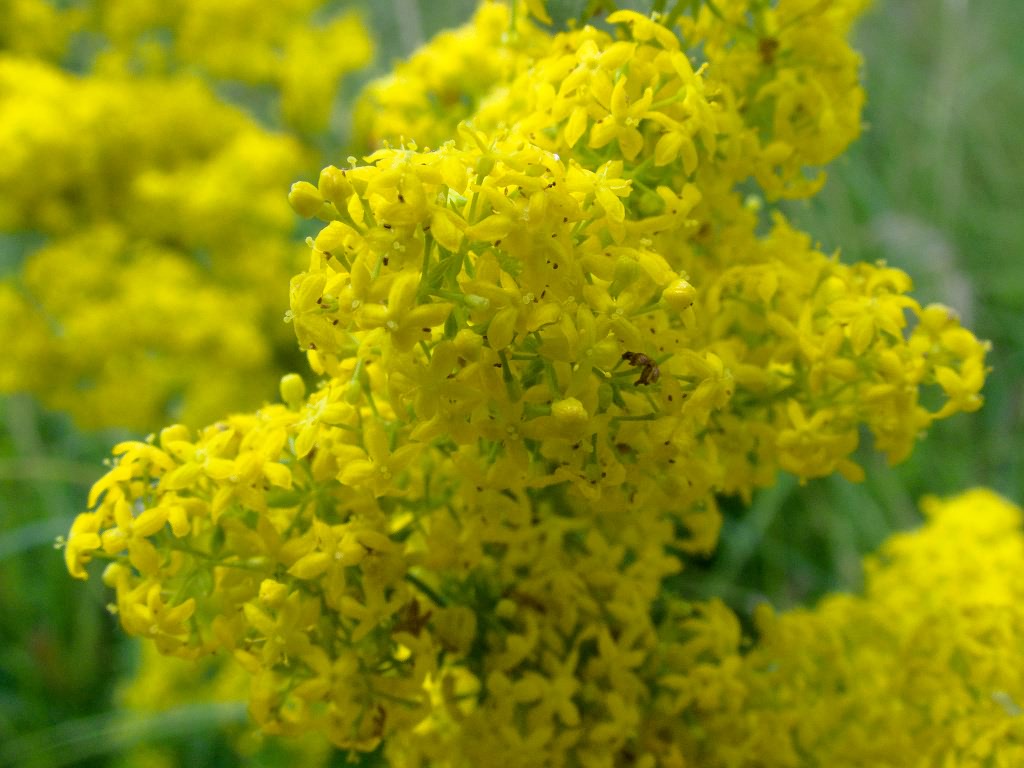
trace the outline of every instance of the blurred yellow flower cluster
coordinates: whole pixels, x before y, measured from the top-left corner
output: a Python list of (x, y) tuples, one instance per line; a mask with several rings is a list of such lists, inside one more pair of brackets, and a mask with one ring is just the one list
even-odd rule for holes
[(291, 131), (312, 137), (327, 129), (340, 79), (365, 66), (373, 54), (373, 43), (358, 13), (337, 11), (337, 5), (319, 0), (282, 0), (272, 3), (249, 0), (210, 2), (203, 0), (173, 0), (157, 3), (141, 3), (130, 0), (97, 0), (91, 3), (83, 26), (104, 36), (111, 44), (99, 59), (99, 67), (121, 71), (139, 68), (164, 73), (186, 70), (214, 80), (267, 87), (274, 93), (280, 119)]
[[(310, 768), (330, 765), (334, 749), (330, 742), (313, 732), (300, 738), (286, 739), (264, 735), (246, 723), (244, 703), (249, 687), (249, 678), (244, 669), (230, 656), (210, 656), (194, 661), (161, 655), (154, 644), (145, 643), (140, 646), (137, 673), (117, 687), (115, 697), (126, 723), (142, 718), (161, 719), (196, 710), (225, 720), (223, 730), (231, 749), (247, 764), (295, 764)], [(189, 764), (189, 760), (179, 760), (166, 743), (139, 743), (126, 750), (116, 765), (172, 768)]]
[(677, 676), (667, 678), (652, 708), (660, 710), (677, 735), (684, 760), (673, 765), (726, 766), (753, 764), (768, 767), (816, 765), (864, 766), (954, 765), (968, 767), (1020, 765), (1024, 759), (1024, 657), (1019, 653), (1024, 637), (1024, 542), (1022, 510), (987, 490), (975, 489), (948, 500), (928, 499), (922, 504), (927, 520), (922, 530), (892, 536), (867, 563), (864, 596), (833, 595), (816, 607), (776, 615), (764, 607), (756, 617), (757, 645), (743, 653), (737, 621), (721, 603), (710, 603), (676, 628), (676, 640), (665, 645), (664, 664), (677, 669)]
[(437, 146), (452, 138), (459, 123), (475, 114), (481, 101), (496, 88), (507, 85), (515, 75), (527, 68), (535, 55), (543, 55), (549, 39), (524, 16), (513, 21), (509, 5), (499, 2), (481, 2), (471, 22), (460, 28), (441, 32), (407, 59), (396, 63), (393, 72), (368, 84), (360, 96), (355, 109), (355, 132), (360, 146), (373, 147), (388, 139), (410, 138), (425, 146)]
[[(286, 297), (282, 287), (301, 262), (301, 246), (293, 240), (294, 220), (283, 195), (293, 178), (317, 162), (310, 142), (271, 128), (219, 96), (214, 79), (197, 78), (194, 66), (210, 77), (268, 84), (279, 91), (285, 126), (318, 130), (325, 126), (339, 76), (367, 62), (370, 40), (357, 18), (347, 14), (315, 32), (308, 21), (320, 3), (276, 4), (273, 15), (234, 4), (235, 17), (208, 19), (217, 3), (101, 3), (60, 13), (46, 4), (18, 0), (0, 52), (0, 138), (6, 153), (0, 172), (0, 231), (32, 238), (19, 272), (0, 283), (0, 324), (6, 356), (0, 392), (33, 391), (47, 406), (71, 412), (81, 426), (153, 428), (172, 418), (200, 425), (232, 407), (254, 407), (272, 394), (275, 368), (288, 358), (295, 341), (278, 321)], [(281, 66), (281, 38), (306, 52), (323, 44), (339, 54), (293, 85)], [(84, 74), (58, 65), (68, 39), (103, 44)], [(43, 18), (58, 39), (28, 52), (17, 42), (30, 37)], [(249, 38), (228, 37), (233, 49), (213, 46), (220, 23), (251, 29)], [(155, 29), (174, 28), (180, 51), (159, 47)], [(274, 22), (265, 29), (248, 27), (242, 20), (249, 15)], [(331, 42), (339, 35), (349, 42), (343, 47)]]
[[(761, 644), (742, 653), (738, 620), (721, 602), (691, 603), (663, 589), (665, 579), (719, 542), (719, 495), (748, 496), (786, 470), (800, 477), (863, 475), (852, 456), (863, 431), (892, 462), (903, 459), (933, 420), (980, 407), (986, 349), (945, 306), (920, 306), (904, 273), (884, 264), (847, 264), (821, 251), (772, 205), (779, 198), (807, 197), (821, 187), (821, 168), (857, 136), (863, 99), (848, 31), (863, 2), (737, 1), (694, 5), (693, 15), (610, 14), (611, 32), (590, 26), (552, 33), (520, 9), (485, 2), (469, 26), (433, 42), (364, 96), (360, 130), (381, 148), (291, 187), (292, 208), (324, 223), (290, 289), (289, 321), (318, 383), (290, 373), (281, 380), (281, 403), (223, 418), (198, 431), (179, 424), (115, 447), (112, 468), (95, 486), (65, 545), (68, 568), (78, 578), (100, 557), (124, 629), (186, 660), (229, 653), (251, 677), (250, 711), (267, 734), (321, 733), (341, 748), (384, 751), (394, 765), (477, 766), (570, 766), (800, 765), (805, 755), (849, 754), (850, 713), (894, 698), (909, 708), (933, 664), (962, 686), (944, 710), (923, 710), (890, 731), (907, 756), (960, 713), (991, 724), (989, 703), (1016, 701), (966, 649), (1000, 623), (972, 603), (922, 602), (899, 563), (920, 558), (953, 562), (953, 546), (988, 551), (987, 524), (1005, 531), (1018, 512), (981, 493), (954, 504), (923, 532), (890, 544), (864, 598), (837, 598), (816, 611), (760, 620)], [(910, 646), (926, 627), (946, 620), (961, 622), (941, 640), (942, 658)], [(881, 679), (867, 663), (886, 656), (882, 670), (924, 665), (920, 678)], [(886, 635), (865, 631), (892, 616), (900, 619)], [(979, 590), (980, 606), (998, 590)]]

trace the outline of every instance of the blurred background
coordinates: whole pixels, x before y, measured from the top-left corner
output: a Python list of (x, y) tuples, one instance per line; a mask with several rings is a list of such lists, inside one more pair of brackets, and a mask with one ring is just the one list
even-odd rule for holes
[[(466, 21), (476, 3), (469, 0), (287, 3), (327, 28), (354, 9), (367, 30), (364, 41), (351, 27), (335, 29), (347, 56), (317, 66), (330, 71), (316, 87), (337, 95), (322, 125), (304, 125), (291, 105), (316, 96), (255, 71), (235, 71), (229, 45), (220, 58), (196, 21), (191, 29), (206, 58), (198, 67), (161, 54), (160, 19), (141, 19), (140, 4), (106, 2), (98, 20), (75, 19), (64, 46), (41, 1), (0, 0), (0, 127), (0, 241), (0, 282), (17, 287), (36, 279), (47, 286), (47, 300), (83, 329), (105, 328), (112, 348), (85, 349), (73, 338), (33, 348), (30, 308), (0, 289), (1, 390), (22, 392), (0, 397), (0, 766), (281, 765), (299, 758), (310, 764), (351, 764), (319, 745), (265, 740), (248, 733), (236, 682), (216, 666), (154, 668), (106, 610), (108, 596), (100, 580), (73, 581), (53, 545), (81, 509), (112, 445), (158, 428), (165, 414), (196, 420), (220, 410), (215, 369), (183, 367), (181, 381), (149, 403), (147, 383), (128, 374), (149, 370), (150, 360), (122, 359), (123, 348), (138, 341), (129, 308), (110, 318), (75, 311), (87, 298), (132, 291), (129, 257), (162, 269), (173, 261), (166, 249), (190, 253), (202, 269), (160, 272), (167, 285), (191, 298), (185, 307), (154, 293), (169, 325), (184, 311), (219, 322), (230, 305), (233, 337), (218, 352), (250, 386), (244, 408), (273, 398), (280, 373), (303, 365), (280, 319), (287, 305), (287, 279), (307, 233), (283, 202), (291, 180), (315, 179), (318, 169), (349, 154), (351, 106), (360, 86), (441, 29)], [(1024, 26), (1024, 5), (1006, 0), (879, 1), (860, 24), (855, 37), (865, 59), (866, 131), (832, 168), (826, 189), (812, 201), (787, 207), (796, 222), (846, 260), (885, 260), (913, 276), (917, 300), (955, 306), (970, 329), (993, 343), (985, 409), (938, 422), (908, 462), (892, 468), (865, 443), (859, 456), (869, 479), (858, 485), (836, 478), (799, 484), (788, 476), (755, 497), (751, 509), (727, 500), (722, 546), (712, 559), (691, 565), (682, 587), (696, 596), (720, 595), (743, 614), (765, 599), (781, 608), (812, 601), (829, 591), (859, 588), (862, 558), (892, 531), (915, 526), (919, 497), (986, 485), (1018, 502), (1024, 501), (1024, 326), (1024, 215), (1024, 154), (1018, 141), (1024, 120), (1024, 48), (1017, 39)], [(69, 132), (138, 111), (158, 113), (170, 138), (192, 140), (191, 156), (168, 158), (147, 137), (163, 135), (151, 125), (92, 151), (151, 196), (149, 209), (119, 198), (115, 187), (88, 201), (75, 194), (67, 158), (47, 189), (67, 183), (57, 210), (51, 195), (31, 197), (33, 151), (75, 158), (80, 145), (61, 135), (30, 147), (9, 106), (18, 99), (32, 99), (31, 125), (48, 118)], [(101, 88), (81, 94), (44, 67), (125, 77), (143, 61), (175, 88), (192, 78), (209, 82), (208, 92), (181, 92), (191, 120), (137, 92), (127, 107)], [(165, 237), (154, 247), (152, 210), (217, 221), (232, 241), (213, 231), (194, 242)], [(281, 293), (271, 318), (262, 307), (237, 307), (238, 294), (266, 282)], [(97, 404), (118, 391), (132, 422), (115, 428)], [(172, 351), (187, 360), (214, 342), (200, 333), (173, 340)], [(265, 159), (258, 174), (233, 164), (232, 153), (256, 145)], [(190, 378), (200, 380), (211, 398), (194, 412), (182, 411)], [(167, 190), (185, 176), (202, 202), (193, 210)], [(60, 279), (75, 252), (106, 268)], [(150, 46), (118, 49), (119, 34), (146, 27)], [(262, 202), (258, 211), (235, 207), (225, 189)], [(253, 256), (243, 269), (220, 254), (241, 247)], [(91, 5), (65, 3), (58, 8), (88, 15)], [(212, 289), (198, 282), (205, 274), (216, 278)], [(253, 222), (274, 222), (271, 232)]]

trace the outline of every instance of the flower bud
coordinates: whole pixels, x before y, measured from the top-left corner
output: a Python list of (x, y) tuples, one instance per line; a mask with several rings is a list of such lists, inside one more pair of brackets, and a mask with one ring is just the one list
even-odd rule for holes
[(163, 428), (159, 434), (159, 444), (165, 451), (172, 442), (188, 442), (191, 438), (188, 428), (181, 424), (177, 424)]
[(317, 188), (308, 182), (300, 181), (293, 184), (288, 195), (288, 201), (294, 211), (304, 218), (312, 218), (320, 211), (324, 203), (324, 199)]
[(280, 384), (280, 393), (283, 401), (293, 410), (297, 410), (301, 404), (305, 397), (306, 389), (303, 379), (298, 374), (290, 373), (282, 377)]
[(486, 155), (484, 155), (477, 160), (476, 171), (479, 177), (484, 177), (490, 174), (494, 167), (495, 162), (494, 158)]
[(334, 166), (328, 166), (321, 171), (318, 183), (318, 189), (322, 198), (332, 203), (340, 210), (344, 208), (345, 204), (354, 191), (344, 171)]
[(349, 405), (356, 405), (362, 397), (363, 389), (361, 382), (356, 379), (351, 379), (346, 385), (343, 392), (343, 398)]
[(662, 299), (668, 308), (676, 312), (681, 312), (692, 306), (696, 298), (697, 293), (696, 290), (687, 280), (680, 278), (671, 283), (662, 293)]
[(933, 334), (937, 334), (958, 320), (957, 313), (952, 309), (942, 304), (934, 303), (925, 307), (919, 314), (919, 321), (921, 326)]
[(577, 432), (586, 425), (590, 417), (583, 405), (578, 399), (570, 397), (553, 403), (552, 408), (552, 415), (560, 426), (572, 432)]
[(609, 294), (613, 297), (617, 297), (625, 289), (635, 282), (641, 276), (641, 269), (639, 264), (635, 259), (623, 256), (617, 260), (615, 265), (613, 279), (608, 288)]

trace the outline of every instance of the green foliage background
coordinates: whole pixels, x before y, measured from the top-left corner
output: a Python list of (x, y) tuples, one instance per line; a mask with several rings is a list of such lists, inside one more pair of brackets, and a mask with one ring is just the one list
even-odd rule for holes
[[(1024, 26), (1024, 4), (995, 0), (983, 5), (962, 0), (880, 2), (857, 30), (869, 99), (864, 137), (833, 167), (826, 190), (810, 203), (792, 206), (789, 213), (829, 250), (841, 248), (846, 260), (887, 260), (914, 276), (918, 300), (955, 306), (978, 336), (993, 342), (984, 410), (939, 422), (907, 463), (892, 469), (865, 444), (860, 454), (869, 478), (861, 485), (834, 478), (800, 485), (785, 475), (749, 507), (728, 501), (722, 544), (712, 560), (695, 563), (680, 578), (680, 588), (696, 596), (721, 595), (743, 614), (765, 599), (782, 608), (811, 601), (828, 591), (858, 588), (861, 557), (892, 531), (911, 527), (919, 520), (915, 502), (925, 493), (948, 494), (982, 483), (1018, 502), (1024, 500), (1024, 258), (1024, 155), (1018, 142), (1024, 119), (1024, 48), (1017, 39)], [(155, 717), (118, 712), (113, 694), (117, 681), (130, 672), (138, 652), (103, 608), (108, 599), (100, 581), (73, 582), (51, 544), (83, 506), (88, 486), (102, 471), (101, 462), (122, 433), (79, 433), (62, 415), (47, 413), (27, 397), (0, 398), (0, 766), (135, 765), (130, 748), (152, 743), (170, 745), (183, 766), (238, 764), (221, 733), (245, 721), (244, 706), (197, 705)], [(390, 0), (364, 4), (379, 42), (378, 72), (441, 28), (467, 18), (473, 1)], [(0, 274), (14, 269), (25, 243), (0, 238)], [(266, 749), (255, 764), (282, 765), (284, 757)], [(338, 111), (334, 135), (347, 136), (347, 112)], [(556, 16), (576, 10), (572, 1), (550, 3)]]

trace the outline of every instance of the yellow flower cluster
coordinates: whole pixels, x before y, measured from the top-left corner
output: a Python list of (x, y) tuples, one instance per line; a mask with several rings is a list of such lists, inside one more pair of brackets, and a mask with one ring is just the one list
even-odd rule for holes
[[(638, 181), (662, 178), (665, 166), (681, 160), (688, 177), (701, 165), (701, 180), (725, 191), (752, 176), (769, 199), (808, 197), (820, 189), (826, 177), (811, 171), (833, 160), (859, 135), (864, 95), (859, 82), (860, 58), (846, 40), (852, 24), (868, 5), (868, 0), (844, 0), (836, 3), (790, 2), (777, 3), (730, 0), (694, 4), (696, 13), (678, 18), (679, 35), (661, 23), (673, 20), (619, 11), (608, 20), (631, 28), (631, 40), (618, 40), (592, 27), (552, 36), (541, 32), (523, 12), (515, 21), (504, 3), (483, 1), (473, 21), (463, 28), (437, 36), (392, 75), (369, 85), (357, 112), (357, 132), (369, 147), (409, 139), (434, 147), (451, 138), (459, 122), (468, 119), (485, 131), (512, 125), (542, 147), (563, 155), (575, 149), (581, 160), (596, 166), (598, 158), (614, 155), (639, 171)], [(529, 10), (549, 22), (538, 1)], [(592, 152), (617, 141), (619, 151)], [(703, 63), (697, 72), (692, 65), (694, 55)]]
[[(88, 74), (73, 74), (13, 46), (0, 54), (0, 142), (8, 150), (0, 167), (0, 230), (21, 235), (24, 243), (45, 242), (43, 248), (27, 248), (18, 273), (0, 283), (0, 325), (6, 357), (0, 392), (31, 391), (50, 407), (68, 410), (83, 427), (119, 426), (148, 430), (173, 418), (192, 424), (205, 423), (230, 408), (252, 408), (271, 396), (281, 365), (293, 365), (294, 336), (279, 321), (287, 279), (302, 264), (302, 246), (293, 240), (294, 217), (282, 193), (295, 176), (315, 165), (315, 152), (294, 136), (271, 131), (219, 96), (180, 61), (142, 56), (154, 26), (174, 24), (178, 35), (212, 59), (202, 65), (209, 77), (238, 78), (252, 74), (214, 66), (215, 57), (286, 77), (274, 62), (282, 34), (291, 42), (304, 34), (343, 36), (349, 44), (328, 46), (338, 60), (324, 63), (292, 90), (276, 80), (284, 106), (321, 126), (327, 115), (308, 110), (310, 101), (327, 110), (339, 76), (369, 57), (369, 39), (357, 18), (347, 14), (316, 33), (308, 31), (308, 18), (319, 4), (280, 5), (251, 17), (273, 22), (260, 30), (238, 20), (254, 9), (230, 5), (240, 16), (227, 28), (248, 30), (247, 38), (224, 34), (207, 15), (228, 6), (203, 3), (98, 3), (70, 12), (57, 12), (45, 4), (14, 2), (12, 40), (19, 40), (45, 19), (58, 30), (96, 33), (111, 46)], [(324, 43), (318, 36), (315, 43), (293, 42), (308, 53)], [(57, 58), (56, 41), (44, 51)]]
[[(243, 709), (249, 686), (248, 674), (231, 657), (213, 655), (194, 662), (162, 655), (151, 642), (142, 642), (139, 648), (135, 674), (116, 688), (115, 697), (121, 714), (130, 728), (133, 720), (175, 711), (179, 714), (211, 707), (225, 714), (235, 708), (242, 710), (219, 731), (218, 737), (247, 763), (259, 765), (289, 763), (315, 768), (331, 764), (333, 746), (317, 734), (308, 734), (302, 738), (287, 739), (264, 736), (245, 720)], [(137, 765), (187, 768), (194, 763), (170, 744), (142, 742), (126, 750), (116, 764), (127, 766)]]
[[(282, 404), (224, 418), (197, 432), (180, 425), (115, 447), (116, 460), (73, 525), (65, 553), (70, 573), (84, 578), (88, 561), (101, 557), (124, 629), (183, 659), (230, 653), (251, 676), (250, 711), (266, 733), (322, 733), (340, 747), (369, 751), (382, 743), (394, 765), (484, 766), (500, 753), (508, 766), (681, 766), (693, 750), (740, 748), (741, 739), (703, 740), (700, 720), (745, 705), (730, 697), (744, 664), (736, 619), (719, 603), (692, 606), (664, 592), (663, 579), (681, 569), (686, 554), (711, 552), (719, 536), (718, 494), (747, 495), (785, 469), (801, 477), (862, 472), (850, 457), (865, 426), (892, 461), (902, 459), (932, 420), (979, 407), (986, 348), (943, 306), (922, 307), (908, 295), (909, 277), (883, 264), (847, 265), (819, 251), (779, 213), (764, 216), (749, 196), (756, 185), (767, 199), (813, 193), (804, 167), (825, 162), (856, 136), (861, 95), (845, 34), (861, 2), (708, 5), (675, 28), (633, 12), (614, 12), (615, 36), (588, 26), (557, 35), (517, 21), (508, 44), (528, 40), (529, 56), (493, 46), (480, 69), (493, 88), (468, 79), (467, 120), (434, 151), (420, 150), (415, 100), (382, 113), (370, 136), (393, 130), (407, 140), (293, 186), (289, 199), (297, 212), (326, 222), (311, 244), (308, 267), (292, 278), (287, 318), (321, 382), (310, 395), (298, 374), (281, 379)], [(423, 82), (428, 103), (457, 80), (446, 74), (430, 80), (436, 44), (404, 76)], [(469, 30), (450, 38), (465, 47), (494, 31), (507, 12), (487, 3)], [(370, 100), (386, 100), (394, 82), (371, 89)]]
[[(724, 7), (705, 5), (695, 17), (681, 19), (682, 39), (703, 51), (707, 62), (697, 70), (671, 30), (639, 14), (619, 11), (608, 20), (629, 27), (630, 36), (621, 40), (591, 27), (551, 37), (544, 52), (536, 29), (524, 23), (499, 46), (486, 33), (500, 6), (484, 5), (475, 23), (450, 38), (465, 47), (480, 45), (496, 62), (477, 70), (491, 80), (503, 71), (514, 74), (482, 98), (471, 84), (462, 103), (479, 106), (470, 123), (493, 137), (512, 135), (566, 163), (617, 175), (620, 188), (602, 193), (610, 206), (605, 221), (603, 275), (590, 256), (581, 273), (608, 280), (613, 303), (588, 301), (597, 314), (638, 309), (618, 305), (628, 269), (665, 281), (635, 253), (617, 253), (623, 240), (653, 252), (706, 296), (694, 306), (697, 321), (676, 337), (680, 326), (643, 318), (635, 327), (659, 340), (657, 346), (616, 332), (619, 342), (652, 360), (669, 358), (666, 368), (696, 384), (712, 370), (729, 371), (757, 416), (721, 424), (724, 434), (711, 462), (722, 470), (719, 489), (746, 494), (754, 470), (769, 484), (778, 465), (805, 477), (839, 470), (854, 478), (861, 472), (845, 459), (858, 441), (858, 423), (868, 422), (878, 447), (896, 461), (906, 457), (916, 436), (934, 418), (917, 404), (920, 385), (939, 385), (949, 400), (939, 414), (979, 408), (984, 349), (940, 306), (923, 310), (904, 294), (911, 288), (907, 276), (883, 265), (848, 267), (818, 253), (776, 213), (767, 221), (758, 215), (758, 200), (742, 200), (737, 190), (753, 178), (767, 198), (808, 196), (820, 187), (825, 175), (807, 171), (837, 156), (858, 134), (863, 94), (857, 79), (859, 59), (844, 40), (862, 2), (820, 5), (736, 2)], [(405, 79), (384, 80), (377, 102), (397, 104), (394, 110), (373, 108), (368, 135), (421, 139), (423, 106), (405, 110), (409, 98), (433, 99), (450, 84), (429, 79), (449, 49), (436, 42), (422, 51)], [(712, 352), (704, 372), (665, 352), (670, 345)], [(318, 196), (306, 189), (305, 212), (328, 218)], [(518, 211), (492, 206), (492, 212), (513, 220), (530, 212), (525, 200)], [(548, 282), (531, 280), (518, 296), (539, 296)], [(509, 252), (518, 266), (536, 258), (538, 250), (528, 246), (529, 256)], [(908, 313), (922, 317), (904, 344)], [(425, 140), (434, 141), (443, 117), (436, 115)], [(931, 364), (919, 357), (925, 349), (939, 354)], [(548, 220), (538, 227), (555, 237)], [(768, 422), (772, 428), (761, 432), (755, 422)], [(404, 102), (395, 92), (406, 85)], [(519, 323), (517, 333), (534, 330)]]
[(720, 151), (733, 177), (753, 175), (769, 199), (805, 197), (817, 191), (825, 181), (823, 173), (810, 172), (835, 158), (859, 135), (864, 94), (859, 82), (860, 57), (847, 42), (852, 24), (870, 4), (870, 0), (845, 0), (825, 3), (807, 0), (772, 3), (746, 0), (725, 0), (702, 3), (697, 14), (680, 18), (680, 35), (690, 46), (700, 46), (708, 64), (708, 84), (720, 107)]
[(0, 19), (4, 19), (0, 31), (0, 54), (12, 54), (16, 56), (54, 60), (64, 55), (70, 35), (80, 26), (81, 16), (77, 11), (60, 10), (46, 0), (0, 0)]
[(43, 63), (7, 58), (0, 61), (0, 141), (12, 149), (0, 172), (0, 225), (7, 231), (34, 230), (50, 237), (48, 244), (26, 256), (19, 275), (0, 286), (0, 321), (8, 354), (0, 384), (4, 391), (32, 390), (47, 406), (69, 410), (83, 426), (122, 425), (144, 430), (172, 416), (199, 424), (237, 403), (257, 404), (269, 394), (265, 373), (276, 349), (287, 348), (287, 338), (264, 308), (299, 261), (297, 246), (289, 240), (293, 222), (279, 192), (306, 162), (302, 147), (284, 136), (268, 133), (194, 80), (72, 76)]
[(392, 73), (369, 84), (356, 104), (354, 126), (358, 146), (378, 148), (384, 141), (399, 141), (407, 137), (427, 146), (437, 146), (453, 137), (457, 125), (474, 114), (483, 98), (527, 68), (533, 55), (542, 55), (548, 44), (548, 36), (540, 33), (525, 15), (514, 21), (508, 3), (482, 0), (472, 21), (459, 29), (441, 32), (407, 60), (397, 63)]
[[(769, 768), (807, 765), (886, 766), (949, 764), (960, 766), (1014, 766), (1024, 759), (1024, 735), (1019, 722), (1024, 693), (1019, 647), (1024, 640), (1021, 564), (1024, 560), (1021, 510), (980, 488), (946, 501), (930, 499), (923, 504), (928, 523), (919, 531), (894, 536), (866, 563), (867, 581), (864, 596), (832, 595), (815, 608), (776, 614), (763, 606), (756, 617), (758, 644), (746, 652), (736, 617), (718, 601), (692, 606), (678, 606), (672, 621), (662, 621), (656, 666), (660, 671), (652, 702), (648, 738), (663, 724), (672, 742), (659, 745), (661, 765), (721, 766), (755, 764)], [(200, 701), (234, 701), (246, 695), (248, 679), (233, 662), (215, 657), (193, 664), (163, 657), (146, 643), (139, 675), (120, 695), (131, 712)], [(304, 764), (322, 764), (313, 742), (288, 745), (302, 751)]]
[(110, 43), (97, 66), (118, 71), (138, 68), (165, 73), (183, 69), (214, 79), (271, 89), (276, 95), (278, 116), (290, 130), (312, 137), (327, 128), (341, 78), (365, 66), (373, 55), (373, 43), (359, 14), (351, 11), (341, 13), (323, 0), (282, 0), (272, 3), (249, 0), (213, 3), (202, 0), (170, 0), (158, 3), (142, 3), (132, 0), (92, 0), (81, 27), (102, 36)]
[(676, 669), (676, 676), (667, 675), (652, 705), (678, 738), (675, 765), (793, 767), (811, 765), (846, 766), (850, 768), (952, 765), (970, 768), (1024, 764), (1024, 658), (1020, 652), (1024, 639), (1024, 540), (1021, 510), (987, 490), (974, 490), (947, 501), (929, 499), (923, 504), (928, 523), (919, 531), (894, 536), (867, 562), (865, 595), (830, 595), (818, 607), (777, 615), (764, 608), (757, 618), (758, 643), (747, 653), (741, 653), (737, 620), (719, 603), (711, 603), (680, 626), (677, 640), (664, 646), (664, 663)]
[[(296, 184), (292, 198), (297, 211), (331, 221), (314, 244), (314, 264), (292, 286), (292, 312), (301, 344), (315, 348), (314, 368), (344, 378), (323, 355), (358, 358), (363, 343), (350, 333), (395, 323), (402, 347), (435, 341), (435, 334), (398, 317), (416, 305), (412, 318), (448, 322), (444, 333), (453, 343), (468, 322), (511, 362), (502, 372), (511, 403), (543, 374), (554, 402), (570, 397), (582, 402), (581, 421), (604, 414), (607, 402), (593, 410), (602, 374), (578, 373), (588, 368), (608, 375), (604, 398), (619, 397), (613, 367), (672, 374), (694, 422), (676, 430), (705, 445), (713, 488), (740, 493), (770, 481), (777, 465), (803, 476), (860, 471), (846, 460), (858, 440), (858, 424), (868, 423), (879, 449), (900, 461), (932, 418), (979, 407), (985, 347), (958, 326), (955, 316), (939, 306), (923, 309), (908, 296), (908, 276), (884, 265), (847, 266), (819, 253), (777, 213), (767, 220), (735, 190), (753, 176), (767, 196), (809, 194), (805, 165), (827, 160), (855, 137), (858, 118), (803, 126), (798, 160), (766, 161), (792, 155), (783, 145), (794, 136), (775, 108), (753, 117), (739, 83), (715, 79), (716, 58), (696, 72), (672, 31), (635, 13), (619, 12), (608, 19), (629, 27), (630, 36), (620, 40), (590, 27), (550, 38), (548, 54), (540, 55), (536, 29), (517, 38), (531, 40), (531, 66), (484, 99), (459, 143), (431, 152), (386, 149), (369, 158), (377, 169), (325, 170), (318, 186)], [(762, 61), (763, 77), (814, 68), (817, 38), (841, 39), (860, 3), (821, 13), (801, 13), (799, 26), (820, 34), (792, 35), (788, 3), (773, 11), (756, 4), (753, 29), (780, 27), (777, 58)], [(859, 115), (856, 57), (844, 41), (841, 72), (820, 76), (813, 90)], [(578, 304), (594, 317), (596, 366), (589, 366), (563, 330), (568, 316), (579, 332)], [(416, 412), (418, 440), (457, 429), (431, 398)], [(934, 415), (917, 403), (921, 386), (941, 388), (948, 402)], [(386, 350), (373, 358), (388, 375), (403, 368)], [(560, 383), (570, 374), (556, 368), (566, 361), (585, 385)], [(396, 131), (394, 113), (386, 118), (396, 133), (414, 137), (415, 121)], [(827, 109), (808, 102), (791, 108), (816, 116)], [(579, 179), (586, 169), (595, 169), (601, 183)], [(474, 275), (477, 259), (489, 270), (483, 280)], [(427, 48), (420, 56), (441, 58), (441, 49)], [(650, 374), (638, 383), (649, 399)], [(465, 38), (478, 39), (480, 18)], [(776, 129), (760, 128), (764, 113)], [(658, 390), (671, 398), (666, 377)], [(722, 408), (738, 387), (731, 409)]]
[[(257, 402), (266, 396), (265, 378), (272, 363), (273, 343), (284, 347), (284, 340), (271, 337), (258, 290), (265, 287), (251, 280), (211, 283), (208, 274), (173, 248), (129, 240), (127, 234), (114, 226), (103, 226), (61, 239), (35, 252), (22, 272), (19, 293), (7, 285), (0, 287), (0, 325), (14, 333), (13, 344), (5, 350), (14, 363), (0, 374), (0, 390), (33, 390), (49, 407), (71, 412), (82, 426), (128, 425), (140, 428), (171, 412), (193, 423), (237, 400)], [(225, 369), (244, 379), (240, 383), (224, 376)], [(281, 267), (284, 254), (270, 253)], [(58, 333), (50, 329), (55, 318), (60, 325)]]

